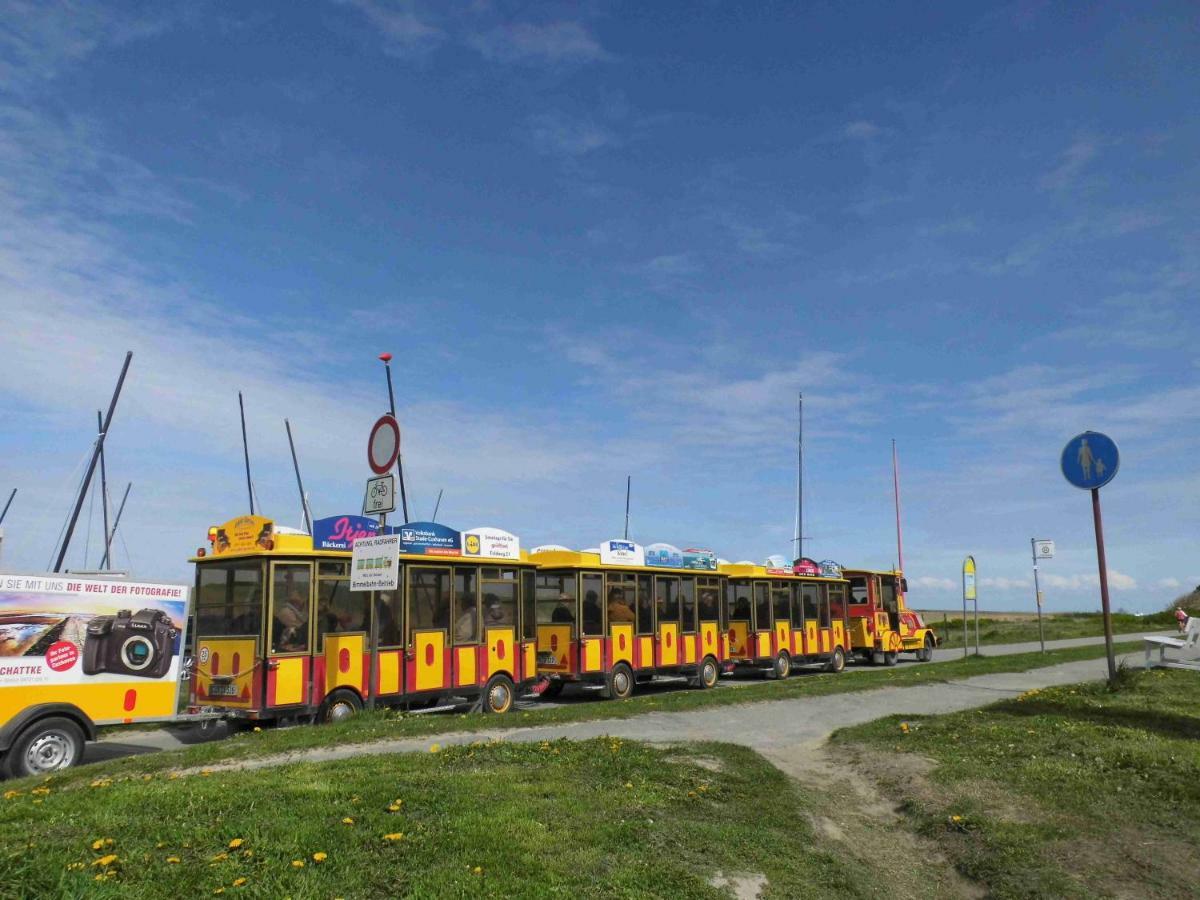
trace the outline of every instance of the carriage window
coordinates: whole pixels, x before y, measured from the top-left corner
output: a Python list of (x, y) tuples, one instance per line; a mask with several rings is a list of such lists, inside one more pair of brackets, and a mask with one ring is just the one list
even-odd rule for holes
[(696, 613), (697, 609), (695, 595), (695, 579), (688, 577), (683, 577), (680, 582), (681, 612), (681, 630), (686, 633), (693, 633), (698, 630)]
[(749, 621), (751, 616), (751, 588), (749, 582), (730, 583), (727, 587), (728, 620)]
[(831, 622), (829, 598), (827, 590), (827, 586), (822, 584), (818, 586), (819, 592), (819, 622), (821, 628), (831, 628)]
[(536, 577), (537, 591), (536, 615), (538, 623), (572, 624), (576, 621), (577, 599), (577, 587), (574, 572), (564, 573), (538, 573)]
[(889, 577), (880, 578), (881, 596), (881, 604), (884, 609), (890, 613), (894, 613), (898, 611), (894, 578)]
[(318, 604), (317, 613), (318, 645), (325, 634), (336, 633), (366, 633), (369, 626), (368, 614), (370, 594), (364, 591), (350, 592), (348, 578), (323, 578), (318, 581)]
[(700, 578), (699, 583), (699, 613), (701, 621), (717, 621), (719, 617), (719, 584), (716, 578)]
[(607, 612), (609, 624), (633, 623), (636, 621), (635, 608), (637, 594), (636, 581), (632, 575), (615, 574), (611, 573), (607, 576)]
[(261, 564), (239, 565), (221, 565), (206, 564), (198, 566), (197, 595), (197, 632), (203, 636), (258, 635), (261, 627), (263, 574)]
[(399, 590), (394, 591), (380, 591), (375, 596), (375, 613), (378, 620), (377, 631), (378, 646), (383, 647), (403, 645), (402, 618), (402, 606), (403, 593)]
[(476, 576), (476, 569), (472, 567), (456, 567), (454, 578), (454, 643), (459, 644), (470, 644), (477, 643), (479, 639), (479, 615)]
[(850, 578), (850, 603), (855, 604), (863, 604), (869, 601), (867, 581), (866, 577), (859, 577)]
[(306, 652), (309, 645), (308, 627), (309, 623), (311, 589), (311, 566), (307, 564), (281, 564), (273, 567), (272, 580), (272, 653)]
[(349, 564), (345, 562), (338, 562), (322, 561), (318, 563), (318, 573), (319, 577), (347, 577), (349, 574)]
[(680, 616), (679, 611), (679, 579), (668, 577), (658, 577), (656, 581), (656, 597), (657, 619), (660, 624), (665, 623), (678, 624)]
[(800, 629), (804, 628), (804, 608), (801, 597), (801, 593), (802, 585), (794, 583), (790, 584), (791, 614), (791, 623), (793, 628)]
[(537, 632), (537, 622), (535, 610), (535, 600), (536, 596), (535, 583), (535, 573), (531, 570), (523, 570), (521, 578), (522, 602), (522, 623), (523, 635), (526, 640), (536, 640)]
[(819, 618), (818, 611), (818, 585), (806, 582), (801, 584), (801, 595), (805, 622), (817, 622)]
[(836, 621), (845, 619), (846, 615), (845, 590), (845, 585), (840, 583), (827, 585), (832, 619)]
[(770, 609), (766, 582), (754, 582), (754, 600), (756, 620), (754, 626), (755, 630), (765, 630), (771, 628)]
[(410, 631), (436, 629), (449, 630), (450, 624), (451, 591), (449, 570), (413, 567), (409, 571), (409, 593)]
[(517, 624), (516, 570), (485, 569), (482, 572), (482, 583), (481, 590), (483, 597), (482, 612), (484, 628), (503, 627), (513, 627)]
[(582, 609), (582, 633), (588, 635), (602, 635), (604, 626), (602, 598), (603, 590), (603, 576), (597, 573), (584, 573), (581, 577), (583, 598)]
[(653, 578), (649, 575), (638, 575), (637, 580), (637, 599), (636, 604), (637, 626), (637, 634), (653, 634), (654, 628), (654, 605)]
[(775, 622), (790, 622), (790, 585), (786, 583), (773, 583), (771, 587), (771, 596)]

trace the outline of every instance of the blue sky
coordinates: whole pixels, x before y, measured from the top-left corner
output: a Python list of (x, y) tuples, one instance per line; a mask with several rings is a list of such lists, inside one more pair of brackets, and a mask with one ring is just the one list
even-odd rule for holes
[[(977, 556), (985, 608), (1032, 608), (1029, 538), (1055, 538), (1059, 553), (1042, 571), (1049, 608), (1098, 607), (1088, 495), (1066, 485), (1056, 465), (1063, 442), (1085, 428), (1110, 432), (1124, 452), (1120, 476), (1103, 492), (1114, 605), (1152, 610), (1198, 582), (1199, 422), (1198, 34), (1193, 4), (1095, 4), (1084, 10), (1047, 3), (916, 5), (337, 2), (305, 4), (60, 5), (0, 1), (0, 489), (21, 489), (5, 524), (4, 568), (43, 570), (65, 516), (98, 407), (106, 403), (125, 349), (136, 354), (109, 444), (111, 491), (135, 481), (115, 558), (142, 577), (182, 579), (208, 525), (246, 511), (235, 392), (246, 392), (254, 479), (262, 507), (283, 524), (300, 522), (282, 418), (290, 417), (316, 515), (353, 511), (361, 504), (366, 429), (387, 403), (378, 352), (393, 352), (410, 496), (421, 519), (444, 487), (440, 520), (461, 528), (497, 524), (533, 543), (591, 546), (622, 531), (625, 473), (634, 475), (632, 536), (757, 560), (788, 551), (793, 525), (796, 391), (806, 394), (806, 533), (811, 556), (884, 567), (895, 561), (889, 441), (900, 444), (907, 568), (918, 605), (954, 606), (963, 555)], [(68, 562), (84, 565), (87, 509)], [(96, 565), (99, 527), (93, 522), (87, 564)]]

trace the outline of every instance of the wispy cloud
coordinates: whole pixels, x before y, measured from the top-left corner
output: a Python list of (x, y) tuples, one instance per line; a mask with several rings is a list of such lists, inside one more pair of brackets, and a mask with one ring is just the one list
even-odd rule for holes
[(485, 58), (496, 62), (531, 64), (585, 63), (612, 59), (593, 34), (581, 23), (573, 21), (560, 21), (546, 24), (520, 23), (503, 24), (488, 31), (469, 35), (466, 41)]
[(883, 134), (884, 128), (868, 120), (857, 120), (849, 123), (842, 129), (842, 136), (847, 139), (864, 141), (873, 139)]
[(336, 2), (356, 8), (379, 33), (383, 37), (385, 53), (402, 58), (426, 55), (446, 38), (445, 32), (418, 14), (416, 5), (409, 0), (337, 0)]
[(530, 133), (535, 146), (539, 151), (547, 154), (574, 157), (582, 156), (619, 143), (617, 136), (609, 129), (590, 119), (574, 118), (562, 113), (548, 113), (533, 117), (530, 121)]
[(1079, 137), (1061, 155), (1058, 165), (1040, 179), (1039, 184), (1045, 190), (1060, 191), (1072, 185), (1082, 173), (1086, 166), (1098, 156), (1100, 149), (1099, 141), (1090, 137)]

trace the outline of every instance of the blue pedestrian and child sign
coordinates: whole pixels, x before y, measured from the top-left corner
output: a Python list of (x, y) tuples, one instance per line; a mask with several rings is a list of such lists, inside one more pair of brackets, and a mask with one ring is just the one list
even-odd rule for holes
[(1112, 480), (1119, 467), (1119, 453), (1115, 442), (1105, 434), (1088, 431), (1076, 436), (1069, 441), (1062, 452), (1061, 469), (1067, 481), (1077, 488), (1090, 490), (1102, 487)]

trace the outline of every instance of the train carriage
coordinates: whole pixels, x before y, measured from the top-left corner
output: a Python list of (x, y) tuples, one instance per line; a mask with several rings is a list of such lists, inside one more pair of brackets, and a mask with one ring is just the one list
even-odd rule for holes
[[(447, 537), (440, 547), (413, 546), (400, 553), (397, 591), (350, 591), (350, 540), (343, 549), (324, 549), (330, 542), (276, 528), (270, 520), (247, 515), (210, 531), (210, 550), (202, 548), (192, 561), (196, 566), (196, 639), (192, 705), (257, 720), (337, 720), (355, 712), (365, 704), (408, 705), (449, 696), (476, 699), (485, 711), (504, 712), (536, 677), (535, 627), (532, 613), (534, 566), (520, 558), (486, 558), (469, 532), (455, 545)], [(358, 517), (337, 517), (342, 521), (353, 519), (373, 528), (375, 523)], [(428, 534), (416, 523), (408, 530)], [(440, 525), (441, 532), (459, 536)]]
[(556, 697), (568, 683), (601, 684), (609, 698), (629, 698), (636, 683), (648, 681), (657, 675), (684, 675), (700, 689), (716, 685), (724, 659), (720, 602), (724, 580), (718, 572), (715, 556), (707, 551), (681, 551), (658, 544), (645, 549), (629, 541), (610, 541), (594, 552), (540, 547), (530, 553), (530, 561), (536, 563), (536, 605), (539, 672), (550, 680), (542, 696)]
[(901, 652), (913, 652), (919, 662), (930, 661), (939, 641), (935, 631), (924, 623), (919, 613), (906, 607), (907, 582), (899, 571), (846, 570), (844, 574), (850, 585), (850, 599), (851, 639), (855, 654), (863, 661), (874, 664), (895, 665)]

